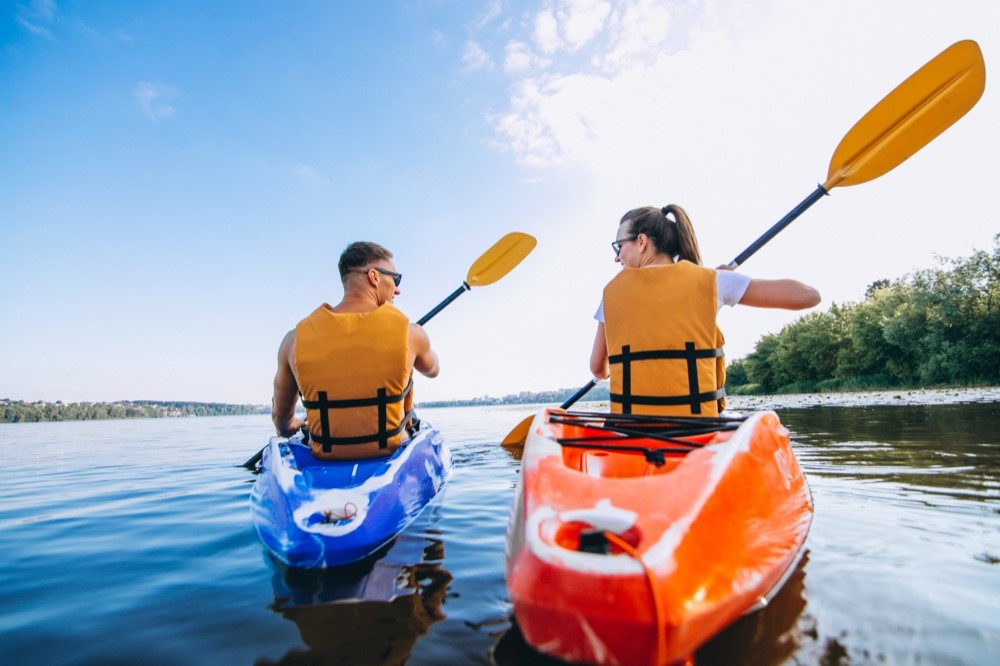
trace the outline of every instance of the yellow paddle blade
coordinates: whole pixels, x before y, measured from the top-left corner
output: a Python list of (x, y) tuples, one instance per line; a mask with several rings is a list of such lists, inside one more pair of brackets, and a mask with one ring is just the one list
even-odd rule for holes
[(917, 71), (891, 92), (854, 125), (838, 146), (831, 161), (824, 189), (828, 191), (833, 187), (860, 184), (883, 175), (903, 162), (957, 121), (978, 102), (985, 88), (985, 66), (980, 48), (974, 40), (963, 40), (952, 45)]
[(501, 442), (501, 446), (523, 446), (525, 442), (531, 426), (534, 416), (527, 417), (518, 424)]
[(511, 232), (504, 236), (480, 257), (469, 269), (466, 282), (470, 287), (489, 285), (505, 276), (515, 267), (533, 250), (537, 243), (536, 239), (530, 235), (519, 232)]

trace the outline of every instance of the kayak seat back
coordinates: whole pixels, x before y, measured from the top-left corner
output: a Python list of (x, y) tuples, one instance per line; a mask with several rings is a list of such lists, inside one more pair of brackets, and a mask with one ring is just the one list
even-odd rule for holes
[[(643, 453), (637, 452), (615, 452), (604, 450), (587, 449), (574, 451), (577, 455), (572, 457), (578, 457), (578, 463), (568, 465), (580, 471), (589, 476), (597, 478), (631, 478), (657, 475), (671, 472), (680, 463), (684, 456), (666, 457), (664, 463), (659, 465), (649, 461)], [(564, 448), (564, 463), (567, 463), (567, 453), (574, 450)]]

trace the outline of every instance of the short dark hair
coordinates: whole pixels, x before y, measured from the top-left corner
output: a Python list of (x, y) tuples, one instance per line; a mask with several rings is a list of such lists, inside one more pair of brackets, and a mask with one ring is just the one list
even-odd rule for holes
[(359, 241), (350, 243), (340, 256), (338, 267), (342, 282), (350, 272), (356, 269), (367, 266), (379, 260), (387, 260), (393, 257), (392, 253), (384, 247), (372, 242)]

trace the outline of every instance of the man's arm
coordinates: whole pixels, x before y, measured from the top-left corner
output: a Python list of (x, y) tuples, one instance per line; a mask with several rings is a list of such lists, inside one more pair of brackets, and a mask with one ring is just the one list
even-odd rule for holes
[(275, 376), (272, 403), (272, 420), (278, 435), (288, 437), (295, 433), (305, 422), (295, 416), (295, 409), (298, 399), (298, 385), (291, 366), (291, 356), (295, 340), (295, 330), (287, 332), (279, 347), (277, 371)]
[(410, 324), (410, 343), (411, 348), (415, 354), (414, 363), (414, 368), (426, 377), (433, 378), (438, 375), (440, 369), (438, 356), (431, 348), (431, 344), (428, 335), (421, 326), (414, 324)]

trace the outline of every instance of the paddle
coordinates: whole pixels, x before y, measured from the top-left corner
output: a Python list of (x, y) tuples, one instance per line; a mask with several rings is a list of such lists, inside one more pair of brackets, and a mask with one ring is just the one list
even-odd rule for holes
[[(500, 280), (518, 265), (536, 246), (537, 240), (530, 235), (519, 232), (512, 232), (507, 234), (493, 245), (472, 264), (462, 285), (418, 321), (417, 324), (422, 326), (463, 293), (473, 287), (485, 286)], [(242, 465), (248, 469), (254, 468), (262, 457), (264, 447)]]
[(979, 45), (971, 40), (963, 40), (952, 45), (922, 67), (886, 96), (858, 121), (843, 138), (832, 156), (827, 181), (817, 189), (732, 261), (728, 266), (735, 269), (834, 187), (855, 185), (875, 179), (893, 169), (922, 148), (962, 117), (978, 102), (985, 88), (985, 65)]
[(506, 275), (524, 259), (536, 246), (536, 238), (520, 232), (511, 232), (503, 237), (473, 263), (468, 272), (463, 284), (433, 309), (416, 322), (422, 326), (462, 294), (475, 286), (484, 286), (494, 283)]
[[(832, 156), (826, 181), (727, 265), (734, 270), (834, 187), (861, 184), (885, 174), (914, 154), (958, 120), (978, 102), (985, 88), (985, 66), (979, 45), (971, 40), (963, 40), (952, 45), (922, 67), (886, 96), (856, 123), (843, 138)], [(533, 417), (527, 417), (502, 441), (502, 445), (523, 445)], [(593, 379), (560, 408), (566, 409), (594, 385)]]

